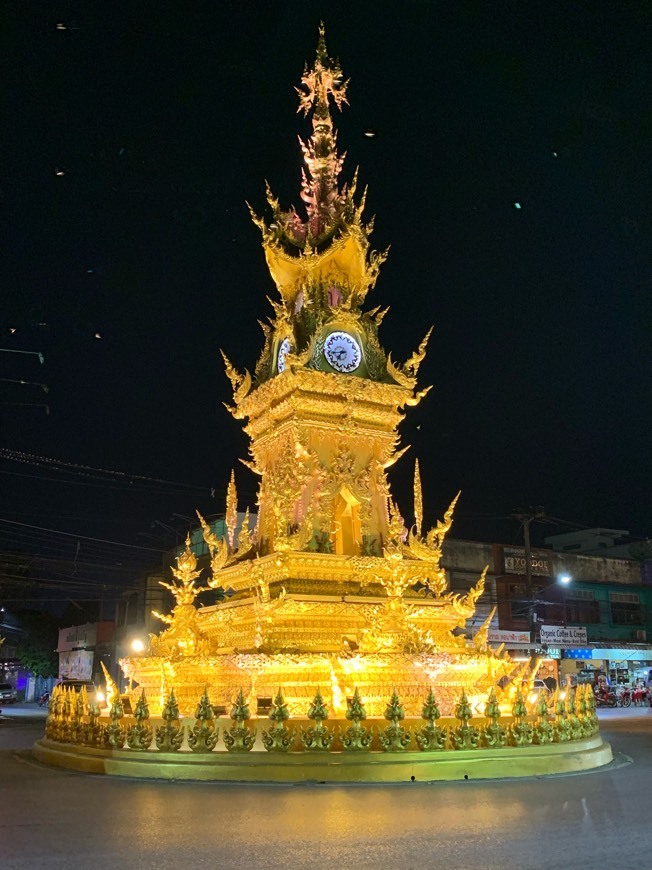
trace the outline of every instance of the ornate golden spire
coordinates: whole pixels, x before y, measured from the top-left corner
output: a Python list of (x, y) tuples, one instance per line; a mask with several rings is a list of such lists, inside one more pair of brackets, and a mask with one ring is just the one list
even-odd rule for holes
[[(195, 581), (202, 573), (201, 569), (197, 571), (197, 559), (191, 548), (190, 533), (186, 539), (184, 552), (177, 557), (177, 568), (170, 569), (178, 582), (170, 584), (160, 580), (158, 584), (169, 590), (175, 598), (177, 605), (191, 605), (201, 592), (206, 591), (211, 587), (199, 587), (195, 585)], [(155, 615), (160, 616), (156, 611)]]
[(421, 535), (421, 531), (423, 515), (423, 506), (422, 489), (418, 457), (415, 461), (414, 478), (414, 513), (416, 534), (419, 538)]
[(235, 541), (235, 532), (237, 524), (237, 494), (234, 471), (232, 470), (229, 484), (227, 490), (226, 510), (225, 521), (227, 529), (228, 539), (230, 549), (233, 550)]
[(306, 115), (312, 110), (313, 133), (307, 144), (300, 139), (306, 167), (302, 172), (302, 199), (306, 205), (308, 220), (305, 230), (308, 237), (317, 240), (331, 227), (337, 219), (345, 201), (345, 192), (338, 191), (338, 179), (345, 156), (337, 154), (337, 140), (329, 110), (330, 96), (339, 110), (347, 102), (346, 94), (348, 81), (343, 81), (341, 69), (338, 62), (329, 58), (326, 47), (324, 26), (321, 22), (319, 29), (319, 37), (315, 61), (312, 70), (305, 67), (300, 87), (295, 89), (299, 96), (299, 109)]

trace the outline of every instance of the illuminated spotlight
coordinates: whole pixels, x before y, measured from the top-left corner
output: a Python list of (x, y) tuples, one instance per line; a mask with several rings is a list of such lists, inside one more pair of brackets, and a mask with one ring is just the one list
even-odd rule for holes
[(559, 583), (563, 584), (564, 585), (568, 585), (572, 580), (572, 579), (571, 575), (567, 574), (562, 574), (564, 575), (560, 575), (558, 579)]
[(133, 652), (140, 653), (144, 651), (145, 647), (144, 643), (141, 639), (137, 638), (131, 642), (131, 648)]
[(369, 128), (364, 131), (363, 135), (367, 138), (375, 138), (377, 135), (377, 131), (373, 129)]
[(514, 202), (514, 208), (518, 210), (521, 210), (522, 207), (520, 202), (516, 201), (518, 202)]
[(94, 334), (94, 338), (97, 339), (102, 339), (102, 334), (98, 332), (95, 332)]
[(15, 334), (17, 330), (17, 328), (15, 327), (8, 327), (8, 330), (10, 334)]
[(62, 31), (64, 31), (68, 29), (64, 22), (58, 22), (56, 25), (56, 29)]
[(56, 167), (55, 170), (55, 175), (60, 177), (65, 175), (65, 171), (63, 169)]

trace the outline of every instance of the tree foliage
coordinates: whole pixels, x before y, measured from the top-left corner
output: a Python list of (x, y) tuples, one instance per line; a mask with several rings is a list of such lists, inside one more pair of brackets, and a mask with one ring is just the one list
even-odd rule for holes
[(23, 610), (17, 616), (21, 630), (15, 644), (17, 657), (21, 661), (22, 665), (36, 676), (48, 677), (58, 675), (58, 656), (56, 651), (58, 639), (58, 619), (50, 614), (35, 611)]

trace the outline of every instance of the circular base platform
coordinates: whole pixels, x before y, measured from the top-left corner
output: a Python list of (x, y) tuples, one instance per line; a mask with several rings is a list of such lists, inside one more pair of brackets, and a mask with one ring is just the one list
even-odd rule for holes
[(203, 754), (187, 752), (166, 753), (152, 750), (144, 751), (100, 749), (42, 739), (32, 749), (35, 758), (45, 764), (86, 773), (168, 780), (291, 783), (393, 783), (415, 781), (421, 782), (472, 779), (494, 779), (574, 773), (600, 767), (612, 761), (611, 747), (598, 734), (587, 739), (549, 745), (460, 751), (391, 753), (377, 752), (272, 753), (263, 751), (236, 753), (221, 751)]

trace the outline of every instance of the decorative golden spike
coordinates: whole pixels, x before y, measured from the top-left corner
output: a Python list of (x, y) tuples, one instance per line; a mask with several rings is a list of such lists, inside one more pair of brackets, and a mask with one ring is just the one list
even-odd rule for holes
[(437, 521), (437, 525), (429, 531), (426, 537), (426, 541), (429, 546), (441, 546), (446, 535), (452, 526), (453, 520), (453, 514), (457, 503), (461, 494), (461, 489), (452, 501), (444, 515), (443, 521)]
[(405, 404), (411, 407), (418, 405), (421, 400), (429, 393), (433, 386), (431, 385), (421, 390), (416, 392), (413, 397), (410, 397), (405, 400)]
[(500, 706), (496, 696), (495, 688), (492, 687), (485, 708), (485, 715), (488, 721), (485, 725), (481, 726), (481, 739), (483, 744), (488, 747), (501, 747), (506, 744), (508, 735), (505, 727), (501, 725), (499, 721), (501, 714)]
[(164, 724), (155, 728), (155, 741), (157, 749), (163, 752), (178, 751), (181, 747), (183, 741), (185, 730), (185, 726), (181, 725), (178, 707), (175, 696), (173, 689), (163, 708), (161, 715)]
[(247, 752), (252, 750), (256, 737), (256, 729), (249, 728), (245, 723), (250, 720), (250, 711), (241, 688), (230, 713), (230, 717), (233, 721), (233, 725), (229, 730), (224, 729), (223, 736), (224, 742), (228, 751), (233, 752)]
[(323, 722), (328, 719), (328, 709), (322, 697), (319, 688), (315, 697), (308, 711), (307, 715), (308, 719), (316, 723), (316, 724), (305, 731), (301, 729), (301, 738), (305, 751), (323, 752), (329, 750), (334, 739), (334, 733), (324, 726)]
[(410, 449), (411, 445), (406, 445), (405, 447), (397, 451), (382, 464), (383, 470), (393, 466), (396, 462), (400, 460), (406, 452)]
[(200, 575), (203, 569), (197, 570), (197, 558), (191, 549), (191, 542), (189, 532), (186, 539), (185, 551), (176, 559), (178, 567), (171, 570), (178, 583), (169, 584), (161, 580), (158, 584), (169, 590), (175, 598), (176, 606), (192, 604), (201, 592), (209, 590), (210, 586), (197, 587), (194, 582)]
[(233, 397), (236, 408), (248, 393), (252, 385), (252, 381), (250, 373), (245, 369), (244, 375), (239, 373), (232, 364), (222, 349), (220, 352), (223, 358), (225, 366), (225, 371), (231, 383), (233, 390)]
[(114, 749), (121, 749), (124, 745), (126, 734), (126, 727), (120, 724), (120, 720), (124, 717), (124, 710), (119, 693), (114, 699), (109, 712), (110, 723), (105, 730), (105, 745)]
[(141, 696), (136, 705), (134, 712), (134, 716), (135, 722), (128, 726), (126, 736), (127, 745), (130, 749), (138, 751), (144, 751), (148, 749), (152, 742), (153, 738), (153, 727), (147, 723), (150, 715), (144, 688), (142, 690)]
[(409, 358), (403, 366), (403, 369), (406, 374), (416, 379), (420, 365), (426, 354), (426, 348), (433, 329), (432, 325), (419, 346), (417, 351)]
[(238, 460), (255, 475), (262, 476), (263, 472), (261, 468), (253, 461), (242, 459)]
[(297, 733), (295, 728), (290, 729), (284, 724), (290, 717), (289, 711), (284, 699), (280, 687), (273, 702), (269, 717), (274, 724), (268, 731), (263, 729), (262, 734), (262, 740), (266, 750), (270, 752), (288, 752), (292, 746)]
[(245, 513), (239, 535), (238, 536), (238, 555), (241, 556), (250, 550), (252, 546), (251, 536), (249, 528), (249, 522), (250, 518), (249, 507), (247, 507)]
[(533, 728), (527, 721), (527, 709), (521, 691), (517, 690), (515, 701), (512, 710), (513, 720), (509, 729), (509, 740), (512, 745), (517, 746), (523, 746), (531, 744), (533, 739)]
[(115, 682), (112, 678), (103, 662), (100, 663), (103, 671), (106, 683), (106, 703), (110, 709), (115, 699), (115, 698), (119, 696), (119, 691)]
[(215, 747), (217, 743), (219, 735), (219, 731), (215, 726), (213, 709), (210, 703), (207, 687), (204, 691), (195, 712), (195, 723), (188, 733), (188, 744), (191, 750), (196, 753), (207, 753), (212, 751)]
[(227, 488), (226, 509), (225, 521), (226, 525), (230, 550), (233, 552), (235, 540), (235, 532), (237, 524), (237, 493), (234, 472), (232, 469), (230, 481)]
[(416, 532), (417, 536), (421, 537), (421, 533), (423, 514), (423, 510), (422, 489), (419, 464), (418, 457), (415, 461), (414, 482), (414, 513)]
[(414, 388), (415, 380), (403, 372), (401, 367), (394, 364), (390, 352), (387, 357), (387, 372), (394, 381), (401, 386), (411, 389)]
[(422, 719), (425, 719), (426, 725), (419, 729), (415, 734), (416, 741), (421, 751), (439, 751), (444, 749), (447, 740), (448, 732), (446, 728), (442, 728), (435, 724), (441, 715), (432, 687), (431, 687), (425, 702), (422, 708)]
[(488, 635), (491, 623), (497, 609), (497, 605), (495, 605), (490, 612), (488, 616), (473, 637), (474, 646), (481, 651), (487, 650), (488, 642)]
[(358, 688), (356, 687), (352, 698), (347, 700), (346, 718), (353, 724), (340, 734), (340, 740), (345, 751), (366, 751), (370, 749), (371, 744), (373, 737), (373, 728), (368, 729), (360, 724), (367, 716), (364, 706), (360, 697)]
[(479, 743), (481, 734), (479, 728), (468, 724), (473, 715), (464, 688), (454, 709), (454, 713), (460, 724), (459, 726), (450, 732), (450, 739), (452, 747), (456, 750), (463, 750), (477, 748)]
[(478, 581), (469, 591), (466, 596), (462, 597), (457, 594), (453, 596), (450, 600), (451, 605), (455, 611), (457, 613), (466, 620), (474, 614), (478, 598), (483, 594), (485, 585), (487, 571), (489, 566), (485, 566)]
[(221, 582), (218, 577), (219, 573), (226, 564), (229, 556), (229, 550), (227, 542), (224, 538), (218, 538), (211, 530), (208, 524), (200, 513), (196, 511), (198, 517), (203, 531), (203, 536), (211, 554), (211, 565), (212, 577), (208, 582), (210, 587), (219, 586)]
[(403, 707), (400, 703), (399, 697), (395, 688), (384, 714), (385, 719), (391, 722), (389, 726), (379, 733), (379, 741), (384, 752), (400, 752), (405, 751), (411, 740), (411, 733), (404, 728), (400, 723), (405, 719), (405, 712)]

